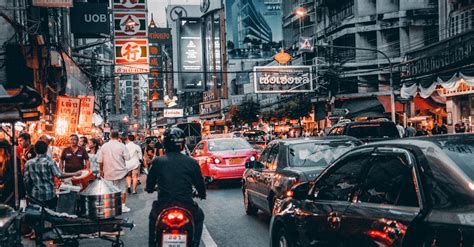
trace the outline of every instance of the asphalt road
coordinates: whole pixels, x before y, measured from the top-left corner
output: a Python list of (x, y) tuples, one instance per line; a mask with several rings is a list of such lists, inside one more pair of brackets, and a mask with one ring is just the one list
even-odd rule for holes
[[(243, 200), (239, 181), (223, 182), (211, 185), (208, 189), (208, 195), (206, 200), (198, 202), (205, 214), (205, 226), (208, 231), (207, 239), (205, 236), (200, 246), (211, 247), (216, 246), (227, 246), (236, 247), (240, 246), (251, 247), (269, 246), (268, 231), (270, 217), (260, 213), (256, 216), (246, 216), (243, 206)], [(148, 245), (148, 216), (152, 203), (156, 198), (156, 194), (147, 194), (140, 189), (138, 194), (129, 196), (127, 200), (127, 206), (131, 208), (131, 212), (124, 214), (120, 217), (132, 219), (137, 226), (130, 231), (125, 229), (125, 234), (122, 238), (126, 246), (137, 246), (144, 247)], [(80, 246), (92, 247), (101, 246), (112, 246), (109, 242), (97, 239), (86, 239), (80, 241)], [(25, 246), (34, 246), (32, 241), (23, 241)], [(146, 178), (142, 178), (143, 183)]]

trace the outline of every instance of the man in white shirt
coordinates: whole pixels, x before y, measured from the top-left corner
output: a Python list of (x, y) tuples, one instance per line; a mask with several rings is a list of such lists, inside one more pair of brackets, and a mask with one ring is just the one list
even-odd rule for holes
[(138, 180), (140, 172), (140, 160), (143, 159), (143, 155), (140, 146), (134, 143), (135, 139), (135, 135), (128, 135), (126, 142), (126, 146), (130, 155), (130, 160), (125, 162), (129, 171), (127, 178), (128, 193), (131, 193), (136, 194), (137, 192), (137, 188)]
[(130, 155), (125, 145), (118, 140), (119, 136), (119, 132), (113, 131), (110, 135), (110, 140), (102, 146), (98, 153), (98, 157), (97, 161), (99, 164), (101, 177), (108, 181), (112, 182), (116, 186), (122, 191), (122, 212), (128, 212), (131, 210), (125, 205), (126, 199), (126, 193), (127, 187), (126, 178), (129, 171), (126, 165), (126, 161), (130, 160)]

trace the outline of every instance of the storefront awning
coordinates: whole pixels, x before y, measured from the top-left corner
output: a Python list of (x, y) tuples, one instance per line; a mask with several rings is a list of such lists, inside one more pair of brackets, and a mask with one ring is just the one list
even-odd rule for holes
[[(389, 96), (377, 96), (377, 98), (383, 106), (385, 110), (385, 112), (390, 113), (391, 113), (391, 97)], [(403, 104), (402, 104), (399, 102), (395, 101), (395, 112), (403, 112), (404, 110)]]
[(380, 101), (376, 98), (363, 98), (346, 100), (342, 102), (341, 108), (345, 108), (349, 110), (348, 118), (361, 117), (384, 117), (385, 110), (383, 106)]
[(438, 108), (439, 106), (432, 100), (430, 98), (424, 99), (418, 96), (417, 95), (414, 99), (414, 103), (416, 111), (417, 110), (432, 110)]

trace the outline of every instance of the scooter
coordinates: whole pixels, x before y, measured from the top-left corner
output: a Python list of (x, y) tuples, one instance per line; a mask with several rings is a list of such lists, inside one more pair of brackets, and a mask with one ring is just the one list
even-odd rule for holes
[(156, 247), (192, 247), (195, 245), (194, 240), (195, 225), (193, 217), (191, 213), (185, 206), (178, 203), (171, 203), (166, 205), (158, 216), (156, 222), (155, 228), (156, 236)]

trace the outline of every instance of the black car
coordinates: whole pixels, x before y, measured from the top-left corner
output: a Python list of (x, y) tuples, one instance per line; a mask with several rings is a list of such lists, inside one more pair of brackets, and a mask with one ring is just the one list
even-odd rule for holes
[(322, 172), (313, 182), (295, 185), (292, 190), (292, 196), (276, 201), (270, 227), (271, 246), (452, 246), (474, 246), (474, 134), (465, 134), (384, 141), (358, 147), (343, 155)]
[(365, 142), (370, 142), (383, 140), (390, 139), (396, 139), (400, 138), (400, 134), (396, 126), (393, 122), (386, 120), (359, 121), (350, 121), (344, 120), (339, 123), (333, 126), (329, 131), (327, 135), (332, 136), (345, 135), (354, 137)]
[(353, 137), (340, 137), (326, 137), (310, 139), (277, 140), (270, 143), (263, 151), (258, 161), (249, 162), (246, 164), (247, 168), (243, 176), (243, 190), (245, 210), (247, 214), (255, 214), (260, 209), (267, 213), (271, 214), (275, 199), (280, 197), (286, 193), (296, 183), (308, 181), (314, 178), (335, 159), (350, 149), (362, 143)]

